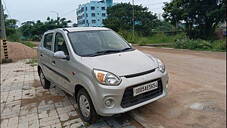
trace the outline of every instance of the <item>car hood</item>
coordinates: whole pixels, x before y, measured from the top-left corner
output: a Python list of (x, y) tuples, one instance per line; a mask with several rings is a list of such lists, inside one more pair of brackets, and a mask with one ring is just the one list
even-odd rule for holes
[(92, 57), (83, 57), (82, 62), (83, 60), (83, 63), (90, 67), (92, 69), (98, 69), (107, 71), (115, 74), (119, 76), (121, 76), (139, 73), (151, 70), (157, 67), (157, 65), (154, 60), (149, 57), (145, 54), (137, 50), (133, 50), (133, 51), (122, 52), (120, 53), (110, 54)]

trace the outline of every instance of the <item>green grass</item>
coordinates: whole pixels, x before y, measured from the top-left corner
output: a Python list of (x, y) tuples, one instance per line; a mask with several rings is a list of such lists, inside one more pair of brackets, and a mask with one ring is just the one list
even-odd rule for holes
[(168, 36), (163, 33), (158, 33), (160, 34), (156, 34), (148, 37), (144, 37), (140, 38), (140, 41), (139, 39), (138, 44), (142, 45), (149, 44), (157, 44), (166, 43), (170, 44), (174, 43), (177, 39), (185, 37), (185, 34), (181, 33), (183, 34), (179, 34), (172, 36)]
[(25, 42), (20, 42), (23, 44), (29, 47), (34, 48), (36, 45), (34, 43), (27, 41), (23, 41)]
[(31, 58), (33, 59), (29, 59), (26, 63), (27, 64), (31, 64), (29, 65), (33, 67), (38, 65), (38, 60), (35, 58)]
[(160, 33), (153, 35), (145, 37), (140, 35), (141, 34), (135, 33), (134, 37), (133, 38), (133, 34), (134, 33), (125, 31), (121, 31), (118, 33), (128, 41), (128, 42), (141, 45), (152, 44), (169, 43), (169, 44), (174, 43), (177, 39), (182, 38), (186, 37), (185, 36), (185, 34), (183, 33), (171, 36), (165, 35), (164, 33)]
[(224, 40), (220, 40), (210, 41), (198, 39), (196, 40), (192, 40), (188, 39), (184, 33), (182, 33), (175, 35), (165, 35), (164, 33), (160, 33), (153, 35), (145, 37), (142, 36), (137, 33), (135, 33), (134, 39), (132, 32), (124, 31), (120, 31), (119, 34), (123, 36), (127, 41), (131, 43), (140, 45), (155, 44), (168, 44), (168, 45), (164, 47), (169, 47), (181, 49), (202, 50), (213, 51), (226, 51), (226, 39)]

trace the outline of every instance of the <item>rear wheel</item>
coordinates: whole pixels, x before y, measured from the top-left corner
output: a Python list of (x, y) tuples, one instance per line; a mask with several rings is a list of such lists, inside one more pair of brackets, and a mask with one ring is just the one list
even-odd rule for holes
[(50, 87), (50, 81), (47, 80), (44, 75), (41, 69), (39, 70), (39, 74), (41, 85), (42, 85), (44, 89), (49, 89)]
[(80, 89), (77, 95), (77, 100), (79, 112), (82, 118), (82, 120), (91, 124), (96, 122), (97, 118), (98, 117), (93, 105), (93, 104), (89, 95), (85, 89)]

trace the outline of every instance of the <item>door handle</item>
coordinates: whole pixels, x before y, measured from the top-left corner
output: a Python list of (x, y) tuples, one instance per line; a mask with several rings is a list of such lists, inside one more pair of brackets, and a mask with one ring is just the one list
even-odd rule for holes
[(52, 63), (54, 66), (56, 64), (54, 60), (53, 59)]

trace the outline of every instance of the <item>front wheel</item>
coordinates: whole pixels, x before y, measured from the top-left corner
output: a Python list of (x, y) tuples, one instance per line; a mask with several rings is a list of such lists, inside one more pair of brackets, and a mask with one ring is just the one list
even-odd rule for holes
[(81, 115), (83, 121), (84, 119), (84, 121), (89, 123), (91, 124), (96, 122), (97, 118), (98, 117), (93, 105), (93, 104), (89, 95), (85, 89), (80, 89), (77, 95), (78, 106), (80, 115)]
[(44, 75), (41, 69), (39, 70), (39, 74), (41, 85), (42, 85), (44, 89), (49, 89), (50, 87), (50, 81), (47, 80)]

